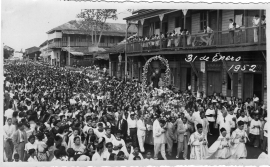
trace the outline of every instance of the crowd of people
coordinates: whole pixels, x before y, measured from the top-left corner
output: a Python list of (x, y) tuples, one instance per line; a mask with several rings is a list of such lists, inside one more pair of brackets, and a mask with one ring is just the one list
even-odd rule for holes
[[(200, 45), (207, 46), (214, 45), (215, 43), (214, 34), (215, 36), (214, 30), (208, 25), (209, 26), (204, 26), (202, 27), (203, 31), (198, 32), (198, 38), (195, 33), (192, 37), (191, 33), (187, 29), (177, 28), (171, 32), (156, 34), (151, 35), (153, 36), (144, 36), (146, 37), (134, 35), (136, 36), (129, 37), (127, 42), (133, 44), (138, 44), (142, 45), (143, 49), (147, 50), (148, 49), (159, 49), (160, 47), (160, 42), (162, 46), (162, 48), (170, 48), (188, 46), (202, 46)], [(233, 19), (229, 19), (229, 28), (228, 26), (229, 34), (229, 38), (228, 40), (230, 44), (232, 44), (241, 43), (242, 37), (242, 28), (244, 28), (244, 26), (239, 26)], [(254, 27), (259, 27), (260, 22), (262, 27), (264, 27), (262, 30), (263, 35), (261, 36), (265, 38), (266, 17), (264, 14), (260, 19), (259, 15), (255, 15), (253, 19), (252, 20), (252, 26)], [(258, 28), (254, 28), (253, 30), (254, 32), (253, 36), (254, 38), (254, 42), (258, 42), (259, 31)], [(201, 33), (206, 34), (205, 36), (201, 35)], [(198, 41), (199, 38), (199, 43)]]
[[(199, 92), (196, 96), (188, 92), (174, 92), (168, 88), (149, 87), (144, 90), (139, 81), (123, 81), (107, 75), (106, 70), (99, 70), (95, 67), (79, 72), (73, 72), (63, 68), (51, 67), (33, 63), (6, 63), (4, 67), (4, 161), (11, 162), (18, 162), (25, 161), (29, 162), (42, 161), (87, 161), (146, 160), (169, 159), (173, 156), (179, 159), (191, 160), (206, 159), (238, 159), (247, 157), (246, 143), (267, 153), (267, 113), (265, 105), (256, 97), (243, 101), (234, 97), (229, 100), (217, 94), (204, 98)], [(216, 133), (219, 137), (212, 145), (208, 144), (208, 138)], [(147, 145), (154, 145), (154, 150), (148, 149)], [(177, 148), (172, 147), (177, 142)], [(175, 149), (177, 155), (172, 155)]]

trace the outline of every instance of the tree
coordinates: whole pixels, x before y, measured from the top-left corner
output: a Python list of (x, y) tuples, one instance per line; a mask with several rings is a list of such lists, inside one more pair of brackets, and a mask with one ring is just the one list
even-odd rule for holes
[(14, 49), (11, 48), (7, 46), (4, 46), (4, 59), (8, 59), (9, 58), (13, 55)]
[[(81, 30), (85, 31), (88, 35), (92, 37), (92, 44), (97, 47), (99, 46), (103, 31), (106, 30), (107, 30), (111, 27), (106, 23), (108, 19), (116, 20), (118, 19), (116, 11), (118, 10), (114, 9), (84, 9), (76, 17), (80, 19), (79, 24), (79, 26)], [(99, 39), (97, 41), (97, 35), (99, 35)]]

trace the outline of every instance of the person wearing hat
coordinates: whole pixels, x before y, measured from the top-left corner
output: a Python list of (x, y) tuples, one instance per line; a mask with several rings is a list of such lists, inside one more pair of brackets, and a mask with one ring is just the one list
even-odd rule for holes
[(244, 129), (244, 122), (242, 121), (240, 121), (236, 124), (238, 124), (238, 128), (232, 133), (230, 144), (231, 142), (231, 155), (230, 159), (246, 159), (247, 155), (247, 150), (245, 144), (247, 141), (248, 137), (246, 131)]
[(208, 153), (208, 148), (207, 133), (206, 135), (203, 131), (203, 127), (200, 123), (196, 125), (197, 127), (197, 131), (193, 133), (190, 137), (189, 144), (191, 146), (190, 159), (191, 160), (201, 160), (205, 159)]
[(230, 139), (231, 138), (227, 137), (227, 132), (225, 128), (221, 128), (220, 131), (220, 135), (216, 141), (212, 144), (208, 151), (208, 157), (207, 155), (206, 159), (227, 159), (231, 156), (230, 145)]

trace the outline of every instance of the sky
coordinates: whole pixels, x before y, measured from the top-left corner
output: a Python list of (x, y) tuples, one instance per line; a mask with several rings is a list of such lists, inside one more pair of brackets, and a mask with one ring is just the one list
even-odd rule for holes
[[(24, 50), (31, 47), (35, 46), (40, 47), (38, 46), (47, 40), (47, 36), (46, 32), (53, 28), (72, 20), (76, 19), (76, 15), (80, 13), (81, 9), (91, 9), (91, 3), (87, 3), (81, 2), (82, 3), (59, 2), (55, 2), (55, 0), (46, 0), (46, 2), (39, 0), (2, 0), (1, 13), (1, 36), (1, 42), (13, 48), (17, 51)], [(117, 23), (125, 23), (125, 20), (122, 19), (131, 15), (127, 10), (129, 8), (125, 8), (121, 7), (123, 8), (117, 10), (118, 14), (118, 20), (108, 20), (108, 22)], [(115, 5), (113, 9), (117, 9), (117, 5)], [(97, 6), (94, 7), (97, 8)]]

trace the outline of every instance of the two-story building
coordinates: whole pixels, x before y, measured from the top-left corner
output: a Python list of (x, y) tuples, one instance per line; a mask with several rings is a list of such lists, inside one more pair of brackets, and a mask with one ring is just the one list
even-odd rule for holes
[[(93, 47), (91, 34), (81, 30), (80, 27), (79, 21), (73, 20), (54, 28), (47, 32), (48, 36), (48, 47), (51, 51), (51, 64), (59, 66), (80, 65), (84, 66), (88, 66), (92, 64), (94, 60), (98, 55), (98, 53), (104, 52), (108, 48), (112, 47), (124, 39), (126, 34), (126, 24), (114, 23), (109, 23), (109, 29), (104, 31), (102, 34), (99, 46), (99, 48)], [(136, 28), (134, 25), (129, 32), (133, 33), (133, 34), (137, 32)], [(105, 59), (109, 62), (107, 57), (103, 59)], [(101, 59), (99, 55), (99, 59)]]
[(44, 62), (51, 64), (51, 57), (52, 49), (51, 51), (48, 47), (48, 42), (47, 40), (45, 41), (39, 46), (41, 54), (40, 55), (40, 56)]
[(34, 61), (39, 60), (40, 54), (41, 54), (40, 49), (39, 47), (33, 46), (33, 47), (25, 49), (25, 56), (27, 59), (36, 60)]
[[(142, 80), (143, 67), (149, 58), (160, 55), (169, 61), (170, 75), (170, 84), (184, 92), (190, 84), (192, 92), (202, 92), (207, 96), (217, 92), (227, 97), (235, 96), (244, 100), (247, 98), (252, 98), (255, 93), (261, 100), (266, 101), (266, 92), (267, 87), (266, 78), (266, 55), (265, 14), (265, 10), (164, 10), (145, 10), (140, 10), (134, 11), (132, 16), (125, 18), (128, 24), (133, 23), (137, 23), (139, 40), (131, 41), (126, 45), (126, 53), (129, 61), (133, 62), (127, 71), (131, 71), (131, 76)], [(163, 76), (166, 68), (160, 61), (152, 61), (149, 68), (148, 82), (149, 84), (151, 73), (158, 68)]]

